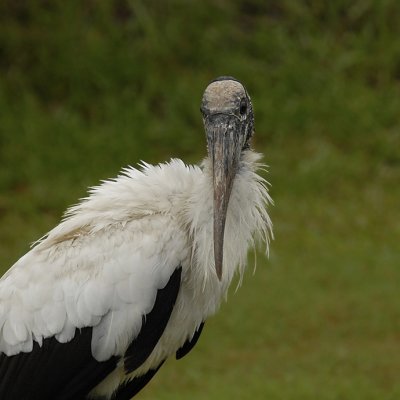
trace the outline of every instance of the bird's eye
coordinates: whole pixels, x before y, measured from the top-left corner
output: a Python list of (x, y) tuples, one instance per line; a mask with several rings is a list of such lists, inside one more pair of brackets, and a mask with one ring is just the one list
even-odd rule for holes
[(240, 105), (240, 109), (239, 111), (241, 115), (245, 115), (247, 111), (247, 104), (246, 99), (242, 99)]

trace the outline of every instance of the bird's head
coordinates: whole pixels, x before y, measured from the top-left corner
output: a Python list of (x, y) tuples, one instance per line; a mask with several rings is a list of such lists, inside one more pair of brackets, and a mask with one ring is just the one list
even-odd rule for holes
[(214, 196), (214, 256), (216, 272), (220, 280), (222, 276), (224, 234), (226, 215), (234, 179), (238, 168), (242, 150), (247, 149), (254, 130), (254, 120), (251, 100), (244, 86), (234, 78), (224, 76), (216, 79), (207, 86), (202, 99), (201, 107), (207, 139), (208, 152), (212, 165)]

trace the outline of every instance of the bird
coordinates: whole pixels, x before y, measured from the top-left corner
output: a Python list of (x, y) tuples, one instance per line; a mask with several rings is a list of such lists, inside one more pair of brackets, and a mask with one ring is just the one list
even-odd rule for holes
[(267, 167), (261, 162), (262, 156), (250, 148), (254, 130), (254, 116), (252, 102), (244, 84), (231, 76), (220, 76), (207, 85), (201, 101), (201, 110), (207, 145), (207, 155), (199, 165), (187, 165), (179, 158), (155, 165), (142, 162), (138, 167), (125, 167), (116, 178), (103, 181), (89, 190), (88, 195), (66, 211), (61, 222), (33, 245), (31, 249), (10, 268), (0, 280), (0, 398), (5, 400), (86, 399), (128, 400), (137, 394), (153, 377), (168, 358), (183, 359), (198, 342), (207, 318), (216, 313), (227, 296), (228, 288), (236, 276), (240, 285), (246, 268), (248, 251), (261, 242), (268, 252), (273, 233), (269, 210), (272, 200), (269, 193), (269, 184), (259, 173)]

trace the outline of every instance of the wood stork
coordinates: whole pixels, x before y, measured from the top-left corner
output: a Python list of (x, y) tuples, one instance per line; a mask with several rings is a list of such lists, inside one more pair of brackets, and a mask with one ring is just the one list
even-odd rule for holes
[(141, 169), (127, 168), (116, 178), (91, 189), (89, 196), (68, 210), (62, 222), (45, 236), (4, 275), (0, 282), (0, 398), (5, 400), (44, 399), (129, 399), (147, 384), (167, 358), (174, 355), (179, 359), (185, 356), (197, 342), (206, 319), (217, 311), (237, 270), (242, 277), (246, 262), (247, 252), (258, 235), (268, 247), (273, 228), (265, 206), (271, 202), (264, 179), (257, 174), (260, 165), (260, 155), (253, 152), (249, 146), (254, 130), (253, 110), (249, 95), (243, 85), (233, 77), (220, 77), (210, 83), (204, 93), (201, 106), (208, 147), (208, 156), (199, 167), (186, 165), (179, 159), (155, 166), (143, 163)]

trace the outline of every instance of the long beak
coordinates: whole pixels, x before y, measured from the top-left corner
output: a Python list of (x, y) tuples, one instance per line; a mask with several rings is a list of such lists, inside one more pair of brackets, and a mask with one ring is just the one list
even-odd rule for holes
[(240, 142), (240, 137), (239, 122), (236, 116), (221, 114), (211, 115), (205, 122), (207, 136), (209, 157), (211, 158), (213, 171), (214, 205), (213, 227), (214, 233), (214, 257), (217, 276), (221, 280), (222, 275), (223, 255), (224, 233), (227, 210), (234, 179), (239, 161), (241, 149)]

